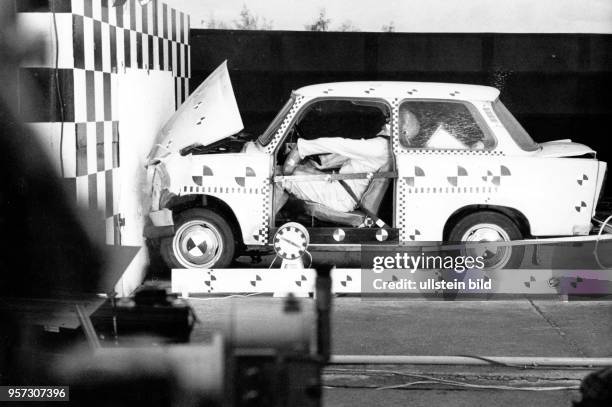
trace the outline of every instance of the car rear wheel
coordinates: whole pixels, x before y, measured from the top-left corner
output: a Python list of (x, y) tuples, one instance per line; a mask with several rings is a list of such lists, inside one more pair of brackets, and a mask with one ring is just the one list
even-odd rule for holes
[(234, 258), (235, 246), (234, 237), (230, 226), (225, 219), (215, 212), (205, 208), (194, 208), (181, 212), (175, 221), (175, 233), (173, 237), (165, 238), (161, 241), (160, 251), (163, 258), (170, 268), (220, 268), (228, 266)]
[[(522, 233), (514, 221), (501, 213), (489, 211), (483, 211), (467, 215), (454, 226), (449, 235), (449, 242), (485, 243), (490, 242), (508, 242), (522, 239)], [(463, 251), (465, 256), (477, 257), (482, 255), (485, 269), (517, 268), (521, 265), (525, 250), (524, 246), (510, 246), (494, 245), (488, 246), (485, 244), (474, 247), (466, 246)]]

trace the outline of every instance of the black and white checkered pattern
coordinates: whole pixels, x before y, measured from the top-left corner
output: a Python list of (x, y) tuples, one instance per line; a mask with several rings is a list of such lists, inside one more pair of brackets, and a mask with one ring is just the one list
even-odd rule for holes
[(259, 273), (255, 273), (253, 278), (250, 281), (251, 286), (256, 287), (260, 284), (261, 281), (263, 281), (262, 277)]
[(482, 176), (482, 180), (487, 183), (490, 183), (496, 186), (499, 186), (503, 177), (509, 177), (512, 175), (509, 169), (505, 165), (500, 165), (499, 170), (496, 169), (492, 170), (488, 170), (486, 174)]
[(381, 241), (386, 241), (388, 237), (388, 232), (384, 229), (380, 228), (376, 233), (376, 235), (375, 235), (377, 240), (383, 242)]
[(184, 185), (181, 189), (183, 193), (196, 194), (248, 194), (259, 194), (264, 192), (260, 188), (248, 187), (218, 186), (202, 186)]
[(417, 237), (421, 235), (421, 233), (418, 229), (414, 229), (408, 233), (408, 236), (411, 241), (413, 241), (417, 240)]
[(264, 180), (264, 184), (261, 189), (263, 197), (262, 217), (260, 227), (258, 230), (257, 234), (253, 236), (258, 242), (268, 242), (269, 238), (269, 230), (271, 211), (271, 197), (270, 184), (268, 180)]
[(289, 126), (289, 125), (295, 116), (297, 112), (305, 101), (305, 98), (302, 96), (298, 96), (281, 124), (278, 129), (272, 140), (266, 147), (266, 152), (270, 154), (273, 153), (281, 138), (282, 138)]
[(463, 194), (483, 194), (498, 193), (498, 187), (485, 186), (477, 187), (472, 186), (466, 187), (452, 187), (447, 186), (443, 187), (421, 187), (407, 188), (405, 192), (408, 194)]
[(582, 210), (587, 208), (587, 204), (583, 201), (580, 202), (580, 203), (575, 206), (575, 210), (580, 213)]
[(346, 235), (345, 231), (343, 229), (339, 228), (338, 228), (333, 231), (332, 236), (335, 241), (340, 242), (344, 240)]
[(305, 287), (307, 283), (309, 280), (308, 276), (304, 274), (300, 274), (298, 278), (295, 281), (295, 285), (298, 287)]
[(414, 187), (416, 184), (416, 180), (419, 178), (423, 178), (425, 177), (425, 173), (421, 167), (417, 166), (413, 166), (412, 171), (408, 172), (406, 172), (406, 176), (402, 177), (406, 183), (408, 187)]
[(439, 149), (417, 148), (407, 149), (402, 147), (399, 152), (399, 154), (429, 155), (450, 155), (457, 156), (455, 155), (464, 156), (505, 156), (505, 153), (503, 151), (491, 150), (479, 150), (457, 149)]
[(353, 280), (353, 279), (349, 274), (345, 274), (339, 281), (342, 287), (347, 287)]
[(214, 283), (217, 279), (215, 275), (215, 271), (213, 270), (207, 270), (205, 273), (204, 279), (203, 281), (206, 287), (205, 289), (207, 293), (212, 293), (214, 290), (214, 286), (213, 288)]
[(405, 242), (408, 240), (407, 227), (408, 227), (407, 220), (407, 214), (405, 202), (409, 199), (408, 194), (408, 189), (409, 185), (405, 179), (400, 179), (397, 183), (398, 188), (398, 192), (397, 190), (399, 204), (398, 205), (398, 223), (400, 238), (400, 242)]
[(392, 122), (391, 120), (392, 130), (392, 147), (393, 151), (396, 155), (402, 152), (399, 141), (399, 100), (395, 97), (391, 102), (392, 107), (391, 112)]
[(457, 166), (456, 174), (447, 177), (447, 179), (448, 183), (454, 187), (458, 187), (459, 181), (462, 177), (467, 177), (468, 173), (466, 169), (460, 166)]
[[(117, 77), (127, 69), (171, 71), (175, 82), (175, 106), (179, 106), (188, 95), (190, 71), (189, 16), (155, 0), (142, 7), (137, 0), (127, 0), (123, 6), (113, 7), (114, 0), (50, 0), (46, 2), (19, 1), (17, 10), (26, 28), (38, 33), (51, 33), (46, 60), (28, 61), (21, 70), (23, 75), (35, 77), (48, 94), (37, 108), (21, 111), (25, 121), (35, 122), (43, 133), (52, 137), (63, 153), (63, 174), (65, 183), (81, 206), (101, 211), (107, 220), (107, 244), (121, 244), (119, 228), (124, 220), (118, 212), (119, 158), (121, 139), (130, 135), (120, 135), (117, 108), (113, 93), (117, 88)], [(55, 70), (55, 51), (58, 52), (57, 74)], [(57, 43), (54, 35), (57, 27)], [(55, 90), (59, 85), (60, 93)]]

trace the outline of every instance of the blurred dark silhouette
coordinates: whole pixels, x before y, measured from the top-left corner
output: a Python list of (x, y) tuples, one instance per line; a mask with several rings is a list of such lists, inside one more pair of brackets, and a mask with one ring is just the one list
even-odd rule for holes
[(608, 367), (591, 373), (584, 378), (581, 384), (580, 389), (582, 396), (582, 400), (573, 403), (573, 407), (607, 407), (612, 406), (612, 367)]
[[(3, 2), (0, 12), (0, 171), (2, 178), (0, 185), (0, 231), (3, 235), (0, 239), (0, 384), (12, 383), (29, 384), (44, 383), (48, 373), (45, 363), (49, 361), (41, 348), (39, 328), (32, 326), (22, 314), (31, 303), (36, 312), (51, 315), (55, 312), (54, 301), (68, 301), (72, 297), (96, 292), (102, 263), (100, 253), (80, 222), (45, 152), (31, 131), (19, 121), (16, 109), (18, 89), (25, 89), (29, 86), (20, 75), (19, 64), (24, 58), (41, 49), (40, 42), (27, 40), (27, 36), (20, 32), (16, 24), (15, 2)], [(30, 89), (29, 98), (36, 98), (37, 89)], [(28, 100), (21, 100), (19, 105), (26, 105)]]

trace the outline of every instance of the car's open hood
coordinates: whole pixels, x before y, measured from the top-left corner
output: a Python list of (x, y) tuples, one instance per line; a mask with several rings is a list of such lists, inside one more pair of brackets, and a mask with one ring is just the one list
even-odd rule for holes
[(585, 145), (571, 142), (571, 140), (559, 140), (547, 142), (539, 143), (541, 150), (538, 154), (544, 157), (575, 157), (590, 154), (595, 154), (595, 151)]
[(236, 102), (227, 67), (227, 61), (225, 61), (209, 75), (168, 120), (157, 136), (155, 145), (149, 154), (148, 158), (150, 162), (178, 151), (185, 147), (195, 144), (208, 145), (239, 132), (243, 129), (243, 123)]

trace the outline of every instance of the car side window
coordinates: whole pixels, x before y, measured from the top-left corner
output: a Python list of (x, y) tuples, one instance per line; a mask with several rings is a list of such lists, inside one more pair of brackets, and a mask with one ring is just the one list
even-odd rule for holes
[(451, 101), (405, 101), (400, 105), (399, 116), (399, 139), (402, 146), (406, 148), (447, 149), (488, 150), (495, 146), (495, 140), (483, 123), (479, 123), (479, 117), (474, 108), (470, 109), (464, 103)]
[(326, 137), (339, 137), (355, 139), (370, 138), (378, 133), (385, 122), (385, 117), (389, 114), (386, 106), (382, 103), (361, 104), (350, 100), (342, 100), (326, 99), (315, 102), (306, 108), (298, 121), (298, 126), (302, 133), (301, 138), (312, 139)]

